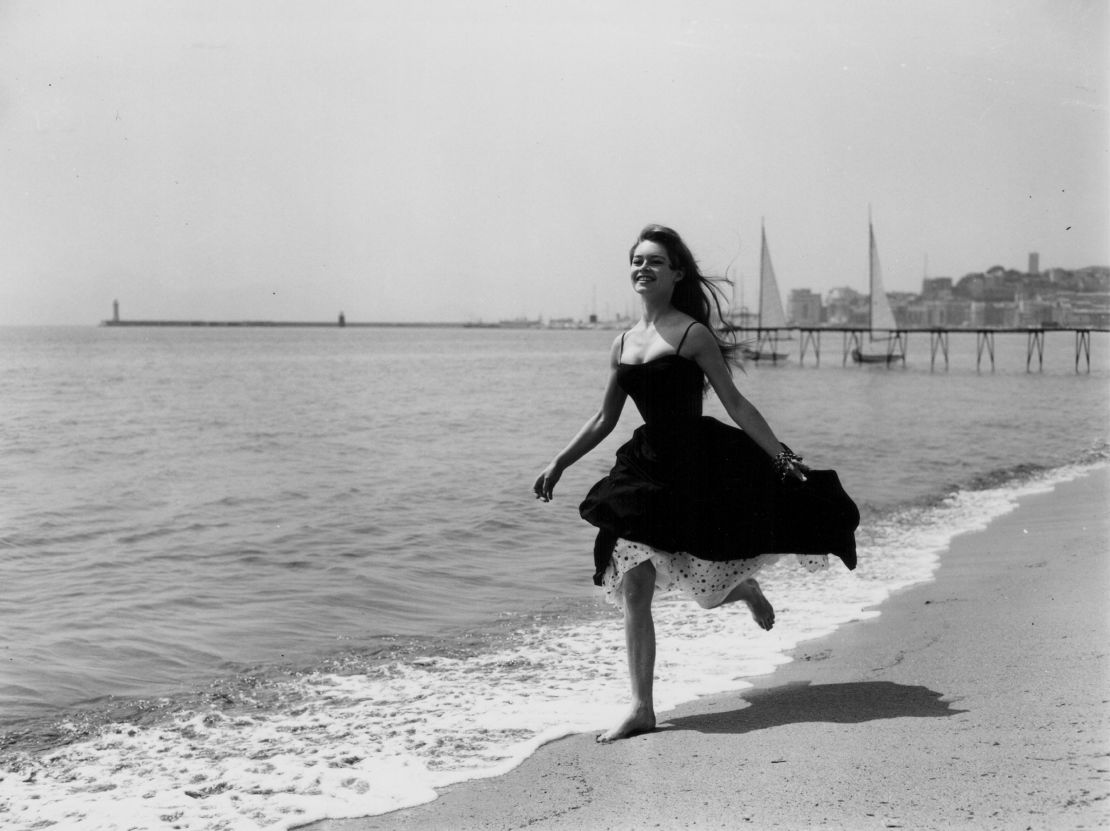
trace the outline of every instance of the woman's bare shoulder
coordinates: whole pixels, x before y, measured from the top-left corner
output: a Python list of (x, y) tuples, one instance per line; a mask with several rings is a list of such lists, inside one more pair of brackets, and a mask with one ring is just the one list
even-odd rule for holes
[(609, 360), (610, 365), (615, 368), (620, 362), (623, 350), (624, 337), (626, 333), (623, 332), (616, 335), (610, 347)]
[(717, 338), (707, 325), (695, 321), (690, 327), (685, 337), (684, 353), (688, 351), (692, 356), (720, 356), (720, 346)]
[(687, 341), (692, 343), (705, 342), (716, 343), (716, 338), (710, 330), (707, 325), (697, 321), (692, 318), (688, 318), (683, 325), (683, 330), (686, 335)]

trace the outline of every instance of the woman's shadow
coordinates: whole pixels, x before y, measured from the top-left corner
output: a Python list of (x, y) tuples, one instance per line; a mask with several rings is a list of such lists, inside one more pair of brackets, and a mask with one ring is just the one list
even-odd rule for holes
[(739, 695), (748, 705), (725, 711), (671, 718), (659, 726), (661, 730), (692, 730), (705, 733), (729, 733), (738, 734), (790, 724), (821, 722), (851, 724), (883, 719), (906, 718), (932, 718), (953, 716), (967, 711), (952, 708), (949, 703), (941, 700), (942, 694), (921, 686), (912, 686), (883, 681), (859, 682), (812, 685), (808, 680), (775, 687), (749, 690)]

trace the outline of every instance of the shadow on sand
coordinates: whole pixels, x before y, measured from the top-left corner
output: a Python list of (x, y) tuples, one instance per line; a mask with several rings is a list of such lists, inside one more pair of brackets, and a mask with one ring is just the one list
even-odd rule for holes
[(883, 719), (948, 717), (966, 712), (952, 707), (941, 699), (942, 695), (923, 686), (911, 686), (881, 681), (813, 685), (804, 681), (771, 688), (748, 690), (737, 696), (748, 704), (731, 710), (669, 719), (659, 726), (659, 730), (690, 730), (706, 733), (725, 733), (740, 734), (784, 725), (817, 722), (851, 724)]

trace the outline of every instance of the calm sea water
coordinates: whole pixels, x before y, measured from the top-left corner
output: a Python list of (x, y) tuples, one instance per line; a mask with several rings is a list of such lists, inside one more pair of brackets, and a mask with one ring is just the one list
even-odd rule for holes
[[(167, 329), (11, 328), (0, 333), (0, 821), (11, 827), (71, 827), (284, 828), (325, 816), (366, 815), (429, 799), (444, 783), (503, 772), (553, 736), (605, 725), (619, 713), (627, 692), (620, 616), (600, 602), (590, 581), (592, 530), (577, 518), (577, 503), (640, 420), (630, 403), (616, 434), (564, 476), (551, 505), (533, 500), (531, 481), (600, 402), (612, 332), (457, 329)], [(858, 571), (811, 575), (782, 562), (761, 578), (780, 615), (772, 634), (758, 632), (742, 610), (707, 611), (663, 599), (658, 606), (660, 707), (743, 684), (743, 677), (768, 672), (797, 643), (864, 616), (892, 590), (929, 578), (950, 538), (1012, 508), (1017, 495), (1075, 476), (1110, 459), (1110, 337), (1093, 335), (1091, 373), (1075, 374), (1072, 334), (1049, 333), (1043, 372), (1026, 373), (1026, 337), (997, 336), (995, 370), (976, 371), (975, 336), (952, 335), (949, 370), (930, 371), (928, 337), (912, 335), (906, 368), (842, 366), (838, 336), (825, 338), (821, 365), (751, 366), (737, 381), (782, 437), (816, 467), (834, 467), (863, 510)]]

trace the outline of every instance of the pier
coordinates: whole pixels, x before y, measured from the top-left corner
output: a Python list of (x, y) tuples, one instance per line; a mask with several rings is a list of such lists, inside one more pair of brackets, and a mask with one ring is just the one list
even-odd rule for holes
[[(988, 359), (991, 372), (995, 370), (995, 336), (999, 334), (1023, 334), (1027, 337), (1026, 372), (1033, 372), (1035, 358), (1037, 372), (1043, 370), (1046, 334), (1071, 334), (1074, 339), (1075, 373), (1090, 372), (1091, 332), (1110, 332), (1107, 328), (1040, 327), (1017, 328), (939, 328), (871, 329), (856, 327), (753, 327), (733, 326), (728, 329), (741, 340), (756, 344), (757, 354), (762, 355), (764, 349), (770, 350), (762, 361), (777, 363), (785, 359), (786, 353), (781, 351), (785, 344), (797, 339), (799, 364), (804, 366), (807, 356), (812, 354), (815, 366), (821, 365), (822, 335), (840, 335), (842, 366), (851, 360), (859, 364), (880, 363), (890, 367), (896, 364), (905, 364), (909, 335), (929, 335), (930, 370), (934, 372), (940, 359), (946, 371), (949, 367), (949, 340), (951, 335), (976, 337), (976, 370), (982, 371), (984, 358)], [(869, 347), (875, 352), (864, 351)]]

